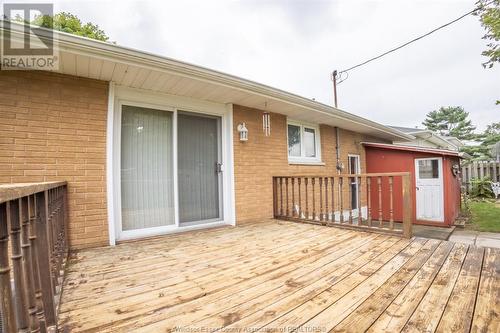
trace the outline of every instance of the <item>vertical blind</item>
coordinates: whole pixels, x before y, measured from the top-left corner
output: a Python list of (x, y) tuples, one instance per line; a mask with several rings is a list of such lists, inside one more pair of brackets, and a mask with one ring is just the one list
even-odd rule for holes
[(121, 184), (122, 218), (122, 231), (171, 225), (175, 223), (174, 216), (173, 181), (173, 163), (172, 112), (123, 105), (122, 110), (121, 137)]

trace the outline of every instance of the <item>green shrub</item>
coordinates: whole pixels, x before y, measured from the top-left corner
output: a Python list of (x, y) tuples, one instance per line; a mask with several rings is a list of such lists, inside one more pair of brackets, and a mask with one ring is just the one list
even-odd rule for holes
[(493, 198), (494, 194), (491, 187), (492, 183), (492, 182), (489, 177), (485, 177), (483, 178), (479, 178), (481, 179), (475, 178), (471, 179), (471, 189), (470, 194), (472, 198)]

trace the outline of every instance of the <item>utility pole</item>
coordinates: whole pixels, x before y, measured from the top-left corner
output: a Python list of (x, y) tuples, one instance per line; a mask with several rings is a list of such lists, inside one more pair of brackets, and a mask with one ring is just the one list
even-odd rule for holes
[(332, 74), (333, 87), (334, 101), (334, 105), (337, 109), (338, 104), (337, 103), (337, 70), (334, 70)]

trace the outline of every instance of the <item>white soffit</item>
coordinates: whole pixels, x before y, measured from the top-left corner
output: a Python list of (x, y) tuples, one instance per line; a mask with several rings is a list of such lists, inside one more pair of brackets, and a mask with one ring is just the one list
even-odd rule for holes
[[(183, 96), (220, 103), (230, 103), (282, 114), (294, 119), (329, 125), (390, 140), (410, 140), (414, 137), (397, 130), (318, 102), (274, 88), (234, 76), (157, 55), (65, 33), (55, 32), (60, 54), (59, 73), (113, 82), (118, 85)], [(12, 39), (22, 39), (24, 35), (23, 25), (11, 24)]]

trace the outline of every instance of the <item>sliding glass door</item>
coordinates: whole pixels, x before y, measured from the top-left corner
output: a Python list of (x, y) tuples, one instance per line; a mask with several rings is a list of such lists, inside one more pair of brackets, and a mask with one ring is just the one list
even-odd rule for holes
[(159, 110), (151, 108), (127, 105), (121, 105), (120, 173), (121, 209), (121, 225), (118, 231), (120, 239), (132, 238), (157, 234), (176, 228), (223, 220), (222, 190), (221, 137), (221, 117), (188, 112)]
[(174, 203), (173, 156), (173, 112), (123, 105), (121, 117), (121, 217), (123, 232), (163, 227), (175, 224)]
[(178, 161), (179, 219), (181, 226), (203, 223), (220, 220), (222, 211), (221, 188), (222, 181), (221, 148), (221, 118), (191, 113), (179, 112), (177, 116), (178, 131), (178, 147), (177, 151)]

